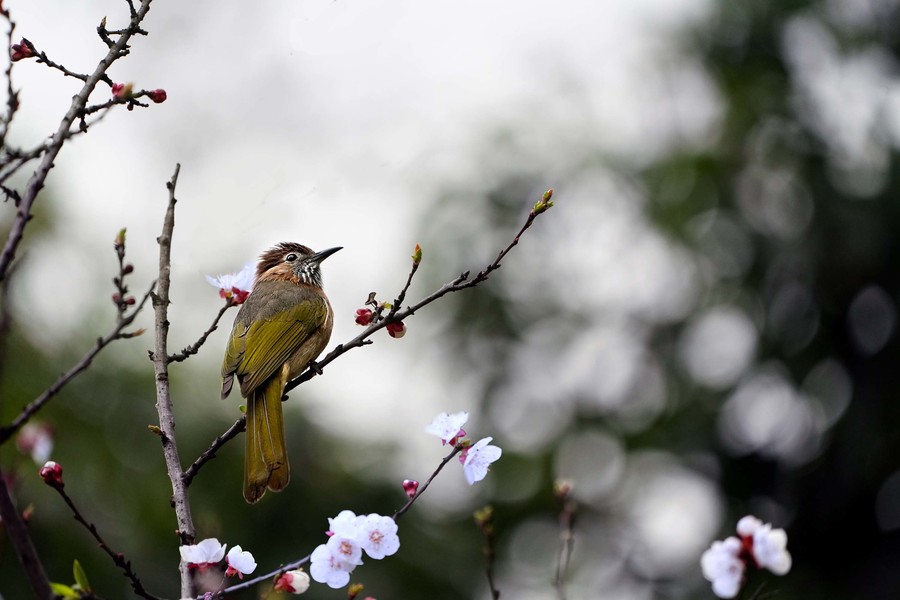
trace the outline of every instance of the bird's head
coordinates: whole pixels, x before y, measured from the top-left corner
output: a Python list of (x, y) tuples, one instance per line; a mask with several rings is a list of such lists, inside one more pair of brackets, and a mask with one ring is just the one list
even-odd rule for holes
[(257, 282), (269, 279), (279, 279), (321, 287), (322, 283), (320, 264), (324, 259), (338, 251), (342, 247), (336, 247), (318, 252), (312, 251), (309, 247), (296, 243), (285, 242), (279, 244), (263, 253), (260, 258), (256, 272)]

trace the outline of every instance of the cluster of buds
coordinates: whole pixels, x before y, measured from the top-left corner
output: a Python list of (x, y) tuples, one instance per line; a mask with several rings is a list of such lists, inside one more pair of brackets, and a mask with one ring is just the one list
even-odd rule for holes
[(120, 312), (124, 312), (128, 307), (136, 304), (136, 299), (132, 296), (127, 295), (128, 289), (124, 281), (125, 277), (134, 271), (133, 265), (124, 263), (125, 251), (126, 229), (122, 228), (117, 234), (114, 240), (114, 246), (120, 265), (120, 274), (112, 279), (117, 291), (112, 296), (112, 300)]
[(15, 62), (21, 60), (36, 56), (36, 51), (32, 43), (25, 38), (22, 38), (19, 44), (12, 44), (10, 55), (11, 61)]
[(549, 189), (542, 194), (542, 199), (535, 204), (531, 212), (535, 216), (544, 212), (553, 206), (551, 199), (553, 195), (553, 189)]

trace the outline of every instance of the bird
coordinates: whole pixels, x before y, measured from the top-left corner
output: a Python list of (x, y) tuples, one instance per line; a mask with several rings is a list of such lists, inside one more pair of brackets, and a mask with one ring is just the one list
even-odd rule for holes
[(253, 289), (241, 306), (228, 339), (222, 367), (222, 400), (229, 396), (236, 377), (242, 397), (246, 399), (246, 436), (243, 496), (249, 504), (257, 503), (268, 490), (281, 491), (289, 484), (290, 469), (285, 440), (282, 400), (286, 384), (299, 375), (315, 360), (329, 342), (333, 327), (333, 309), (322, 288), (321, 262), (342, 248), (336, 247), (316, 252), (301, 243), (282, 242), (264, 252), (258, 261)]

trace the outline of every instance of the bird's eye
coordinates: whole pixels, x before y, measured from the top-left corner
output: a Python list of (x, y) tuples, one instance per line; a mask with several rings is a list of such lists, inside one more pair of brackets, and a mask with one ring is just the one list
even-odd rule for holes
[(296, 253), (290, 253), (285, 256), (285, 261), (289, 262), (293, 262), (297, 260), (298, 256)]

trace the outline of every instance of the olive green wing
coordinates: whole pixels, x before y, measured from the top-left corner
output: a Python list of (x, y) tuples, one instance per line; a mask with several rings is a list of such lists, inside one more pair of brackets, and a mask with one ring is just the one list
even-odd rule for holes
[(245, 397), (275, 373), (313, 333), (324, 324), (328, 310), (326, 300), (316, 295), (306, 295), (285, 309), (274, 312), (271, 306), (284, 303), (271, 303), (256, 310), (249, 310), (244, 318), (239, 314), (229, 339), (223, 364), (223, 397), (230, 391), (233, 376), (237, 376), (240, 382), (241, 394)]

